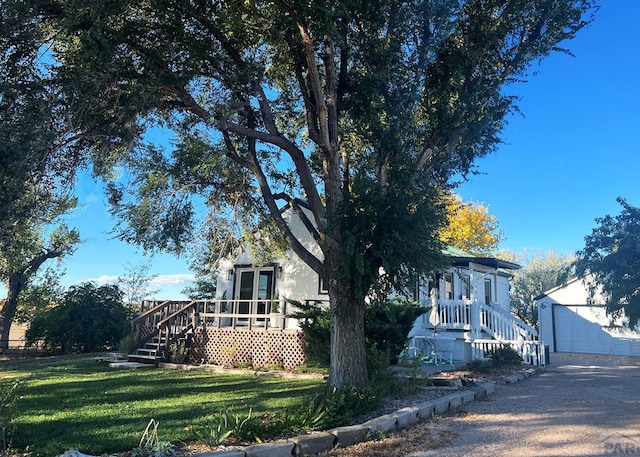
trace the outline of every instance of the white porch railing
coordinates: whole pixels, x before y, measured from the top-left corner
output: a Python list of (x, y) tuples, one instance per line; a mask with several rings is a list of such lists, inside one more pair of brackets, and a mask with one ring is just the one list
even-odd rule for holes
[(445, 329), (470, 330), (473, 339), (482, 338), (482, 330), (494, 338), (501, 341), (522, 340), (537, 340), (538, 334), (536, 330), (515, 316), (499, 307), (478, 302), (473, 303), (469, 301), (459, 300), (441, 300), (431, 311), (430, 321), (434, 327)]
[(431, 315), (430, 320), (436, 327), (448, 329), (469, 330), (472, 328), (472, 302), (465, 300), (439, 300), (436, 306), (431, 309)]
[(451, 330), (462, 330), (469, 331), (469, 339), (472, 345), (472, 359), (484, 359), (489, 351), (504, 344), (511, 346), (521, 354), (525, 363), (529, 363), (534, 365), (545, 364), (544, 347), (538, 340), (538, 334), (537, 330), (515, 316), (499, 307), (478, 302), (472, 302), (465, 300), (439, 300), (436, 307), (432, 308), (429, 319), (434, 329)]
[(488, 358), (488, 354), (493, 350), (497, 349), (505, 345), (509, 346), (518, 352), (523, 359), (523, 363), (535, 366), (546, 366), (546, 357), (544, 345), (538, 341), (500, 341), (489, 339), (479, 339), (471, 341), (472, 355), (472, 360), (480, 360)]
[(479, 329), (485, 331), (494, 338), (501, 341), (533, 341), (538, 339), (538, 331), (520, 319), (508, 312), (490, 305), (479, 303), (474, 303), (473, 308), (478, 307), (478, 311), (474, 310), (473, 315), (479, 318)]

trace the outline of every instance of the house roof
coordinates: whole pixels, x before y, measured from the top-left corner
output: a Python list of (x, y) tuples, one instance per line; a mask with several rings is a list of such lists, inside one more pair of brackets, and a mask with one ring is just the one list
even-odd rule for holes
[[(452, 246), (447, 246), (444, 252), (445, 255), (451, 259), (453, 266), (468, 266), (471, 262), (493, 268), (497, 269), (512, 270), (517, 270), (522, 267), (518, 264), (493, 257), (484, 257), (476, 256), (466, 252), (459, 248)], [(286, 203), (280, 210), (282, 213), (292, 207), (292, 202), (309, 210), (312, 209), (307, 202), (298, 198), (293, 198)]]
[(284, 212), (292, 207), (292, 202), (307, 209), (307, 210), (311, 210), (311, 206), (304, 200), (298, 198), (294, 198), (286, 202), (286, 204), (282, 207), (280, 208), (280, 212)]
[(564, 283), (557, 286), (546, 291), (546, 292), (542, 293), (534, 298), (535, 301), (539, 300), (558, 290), (562, 289), (576, 281), (583, 279), (582, 277), (576, 277), (574, 278), (569, 280)]
[(445, 250), (445, 254), (451, 259), (453, 266), (465, 266), (471, 263), (482, 265), (497, 269), (516, 270), (520, 269), (522, 267), (518, 264), (493, 257), (484, 257), (471, 255), (458, 248), (450, 246)]

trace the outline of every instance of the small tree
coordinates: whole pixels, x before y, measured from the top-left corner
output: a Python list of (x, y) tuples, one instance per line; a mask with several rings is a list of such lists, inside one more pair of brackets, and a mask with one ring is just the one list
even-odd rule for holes
[(564, 283), (572, 276), (574, 269), (575, 255), (560, 255), (552, 250), (531, 253), (524, 251), (519, 255), (514, 257), (524, 268), (515, 272), (510, 294), (511, 309), (518, 317), (534, 327), (538, 326), (538, 315), (535, 297), (546, 291)]
[(128, 325), (129, 313), (122, 300), (122, 293), (116, 285), (105, 285), (98, 287), (91, 281), (77, 286), (73, 286), (66, 292), (62, 301), (59, 305), (37, 314), (32, 321), (26, 333), (26, 342), (29, 346), (42, 339), (44, 348), (49, 351), (65, 353), (93, 352), (113, 349), (117, 347), (118, 343), (128, 332)]
[(157, 274), (150, 275), (148, 272), (151, 266), (151, 261), (148, 259), (136, 265), (127, 264), (124, 275), (118, 277), (118, 285), (123, 295), (125, 304), (132, 310), (142, 310), (142, 301), (147, 297), (159, 291), (150, 288), (150, 284), (153, 279), (157, 277)]
[(631, 205), (623, 198), (616, 199), (622, 207), (622, 213), (614, 217), (608, 215), (595, 221), (600, 225), (594, 229), (591, 235), (585, 236), (585, 247), (577, 253), (578, 259), (576, 266), (576, 274), (584, 276), (589, 282), (589, 288), (592, 296), (599, 292), (606, 298), (606, 308), (608, 313), (616, 317), (624, 314), (629, 320), (630, 327), (636, 328), (640, 319), (640, 208)]

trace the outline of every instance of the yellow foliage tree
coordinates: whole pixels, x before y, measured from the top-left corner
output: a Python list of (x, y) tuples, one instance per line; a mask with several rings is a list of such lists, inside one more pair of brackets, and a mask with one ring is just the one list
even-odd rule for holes
[(478, 202), (465, 202), (458, 196), (454, 194), (446, 194), (445, 198), (449, 224), (440, 231), (440, 239), (446, 243), (474, 255), (494, 256), (503, 235), (499, 228), (499, 224), (495, 216), (489, 214), (488, 208)]

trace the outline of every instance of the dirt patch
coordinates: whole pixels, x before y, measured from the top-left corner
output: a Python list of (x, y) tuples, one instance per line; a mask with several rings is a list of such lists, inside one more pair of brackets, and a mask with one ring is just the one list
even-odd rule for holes
[(441, 447), (449, 442), (456, 436), (454, 432), (444, 427), (438, 426), (438, 417), (432, 421), (418, 424), (410, 428), (373, 440), (361, 443), (345, 448), (339, 448), (322, 454), (318, 457), (402, 457), (414, 452), (421, 450), (427, 447), (435, 449)]

